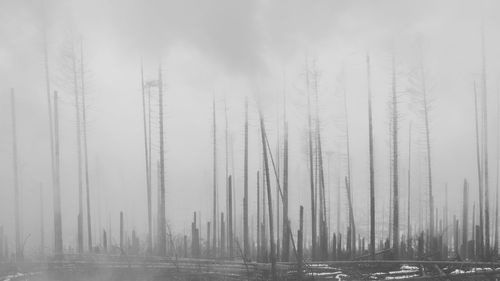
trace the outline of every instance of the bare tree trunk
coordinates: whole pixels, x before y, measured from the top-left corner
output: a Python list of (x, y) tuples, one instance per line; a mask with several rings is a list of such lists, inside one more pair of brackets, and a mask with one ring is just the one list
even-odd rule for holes
[(124, 221), (123, 212), (120, 212), (120, 248), (121, 254), (124, 254)]
[(16, 109), (14, 89), (11, 89), (11, 107), (12, 129), (12, 140), (13, 162), (14, 186), (14, 196), (15, 212), (14, 216), (15, 218), (15, 232), (16, 260), (21, 261), (23, 258), (23, 252), (21, 238), (21, 232), (20, 201), (19, 190), (18, 167), (18, 162), (17, 139)]
[(312, 259), (315, 260), (316, 258), (316, 236), (317, 236), (316, 232), (317, 228), (316, 223), (316, 214), (315, 191), (314, 173), (313, 148), (312, 120), (311, 113), (310, 97), (309, 88), (310, 90), (309, 81), (309, 69), (306, 69), (306, 82), (308, 117), (308, 132), (309, 160), (310, 180), (311, 202), (311, 222), (312, 238), (311, 236), (312, 242)]
[(481, 37), (482, 49), (482, 86), (483, 116), (483, 157), (484, 165), (483, 163), (484, 181), (484, 205), (484, 220), (485, 218), (484, 226), (485, 252), (485, 256), (488, 260), (490, 257), (490, 229), (489, 206), (489, 178), (488, 155), (488, 115), (487, 110), (488, 106), (487, 99), (486, 67), (485, 51), (484, 38), (484, 29), (482, 29)]
[(244, 259), (247, 259), (249, 256), (249, 235), (248, 212), (248, 101), (246, 98), (245, 103), (245, 115), (244, 136), (245, 140), (244, 141), (245, 148), (244, 155), (244, 200), (243, 205), (244, 211), (243, 209), (244, 229)]
[[(395, 59), (393, 54), (392, 61), (392, 126), (393, 164), (393, 219), (393, 227), (392, 232), (394, 254), (397, 258), (399, 254), (399, 201), (398, 162), (398, 115), (396, 85), (396, 80)], [(431, 218), (431, 224), (433, 223), (432, 216)]]
[(462, 248), (463, 246), (462, 254), (462, 258), (467, 259), (468, 257), (468, 249), (467, 245), (468, 239), (468, 201), (469, 197), (468, 190), (468, 185), (467, 180), (464, 180), (463, 193), (463, 204), (462, 225)]
[(412, 124), (410, 121), (409, 129), (409, 133), (408, 154), (408, 164), (407, 183), (408, 187), (407, 200), (407, 229), (408, 243), (412, 242), (411, 241), (411, 189), (411, 153), (412, 133)]
[(283, 222), (282, 257), (282, 261), (287, 262), (289, 261), (290, 239), (291, 231), (289, 227), (288, 210), (288, 124), (286, 114), (286, 101), (284, 101), (284, 146), (283, 169)]
[(228, 180), (228, 238), (229, 258), (232, 259), (233, 257), (233, 219), (232, 194), (233, 193), (232, 186), (232, 177), (230, 174), (227, 180)]
[(370, 168), (370, 255), (373, 260), (375, 259), (375, 189), (374, 166), (373, 139), (372, 111), (372, 105), (371, 82), (370, 57), (367, 54), (367, 66), (368, 102), (369, 136), (369, 146)]
[(147, 201), (148, 226), (147, 249), (147, 253), (150, 254), (152, 253), (152, 215), (151, 188), (150, 157), (148, 143), (148, 138), (146, 116), (146, 99), (144, 79), (143, 69), (143, 65), (141, 60), (141, 79), (142, 99), (143, 119), (143, 123), (145, 154), (146, 167)]
[(272, 204), (271, 189), (268, 163), (268, 159), (266, 145), (266, 141), (267, 137), (263, 117), (261, 112), (259, 112), (260, 118), (260, 122), (262, 143), (264, 160), (264, 173), (266, 185), (267, 193), (268, 205), (269, 215), (270, 251), (272, 278), (273, 281), (277, 280), (276, 271), (275, 243), (274, 238), (273, 212)]
[(429, 234), (431, 241), (431, 246), (434, 242), (435, 227), (434, 224), (435, 221), (434, 216), (434, 199), (433, 195), (432, 174), (432, 168), (430, 138), (429, 115), (429, 108), (427, 94), (427, 88), (425, 71), (423, 59), (423, 54), (421, 53), (419, 69), (420, 73), (420, 77), (422, 96), (422, 104), (424, 117), (425, 129), (426, 145), (427, 159), (428, 181), (429, 210), (429, 223), (430, 221), (429, 230)]
[(213, 249), (212, 254), (213, 258), (215, 258), (217, 254), (217, 216), (218, 212), (217, 203), (217, 158), (216, 129), (216, 125), (215, 102), (215, 97), (213, 100), (213, 109), (212, 107), (213, 113), (213, 240), (212, 245)]
[(54, 219), (54, 250), (55, 256), (60, 257), (63, 253), (62, 226), (61, 207), (60, 184), (60, 173), (59, 140), (59, 136), (58, 99), (58, 95), (57, 90), (54, 94), (54, 160), (54, 176), (53, 197)]
[(160, 65), (159, 70), (158, 86), (159, 88), (159, 121), (160, 155), (160, 196), (159, 221), (159, 241), (158, 243), (160, 256), (166, 256), (166, 229), (165, 196), (165, 182), (164, 147), (164, 138), (163, 97), (163, 92), (162, 71)]
[(44, 222), (44, 207), (43, 192), (43, 188), (41, 184), (40, 187), (40, 256), (43, 260), (45, 256), (45, 241)]
[(297, 264), (298, 262), (298, 281), (302, 280), (302, 273), (303, 253), (303, 207), (301, 204), (300, 209), (299, 225), (298, 238), (298, 252), (297, 250), (298, 259)]
[(483, 258), (483, 247), (484, 243), (483, 234), (484, 225), (483, 212), (483, 176), (481, 164), (480, 142), (479, 135), (478, 109), (477, 100), (477, 96), (476, 87), (474, 83), (475, 112), (475, 120), (476, 142), (477, 166), (478, 176), (479, 186), (478, 184), (479, 196), (479, 211), (478, 209), (479, 215), (479, 232), (476, 238), (478, 241), (478, 249), (476, 249), (477, 253), (476, 254), (481, 258)]
[(495, 228), (494, 247), (493, 251), (494, 257), (498, 257), (498, 243), (499, 237), (498, 230), (499, 208), (499, 181), (500, 153), (500, 135), (499, 131), (500, 121), (500, 96), (498, 92), (497, 93), (497, 116), (496, 139), (497, 143), (496, 168), (497, 168), (496, 173), (496, 187), (495, 210)]
[(263, 243), (260, 238), (261, 238), (260, 221), (260, 200), (261, 202), (260, 193), (260, 175), (258, 170), (257, 172), (257, 261), (260, 261), (261, 255), (261, 243)]
[(84, 153), (85, 169), (85, 174), (86, 196), (87, 210), (88, 242), (89, 252), (92, 252), (92, 239), (91, 216), (90, 197), (90, 193), (88, 163), (88, 156), (87, 135), (86, 108), (85, 97), (84, 68), (83, 45), (83, 41), (81, 44), (80, 68), (81, 82), (82, 107), (82, 121)]
[(78, 195), (79, 199), (78, 212), (78, 242), (77, 249), (79, 254), (83, 254), (83, 191), (82, 168), (82, 149), (81, 138), (82, 140), (80, 125), (81, 127), (81, 122), (80, 105), (78, 89), (78, 81), (76, 55), (74, 49), (72, 49), (72, 57), (71, 55), (72, 62), (73, 78), (75, 101), (76, 129), (77, 145), (78, 174)]

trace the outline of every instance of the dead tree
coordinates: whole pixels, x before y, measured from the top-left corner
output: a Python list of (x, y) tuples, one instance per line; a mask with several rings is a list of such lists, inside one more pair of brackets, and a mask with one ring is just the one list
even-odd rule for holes
[(54, 93), (54, 160), (54, 174), (53, 197), (54, 221), (54, 252), (55, 256), (60, 257), (63, 253), (62, 227), (61, 206), (60, 183), (60, 161), (59, 150), (60, 152), (59, 143), (59, 109), (58, 94), (56, 90)]
[(92, 240), (91, 215), (90, 192), (89, 174), (88, 167), (88, 156), (87, 133), (86, 110), (86, 104), (85, 99), (86, 95), (85, 90), (84, 67), (83, 46), (83, 41), (81, 44), (80, 67), (81, 84), (82, 106), (82, 123), (83, 143), (84, 157), (85, 179), (86, 192), (87, 214), (87, 222), (88, 238), (88, 242), (89, 252), (92, 252)]
[(260, 200), (261, 202), (260, 195), (260, 175), (258, 170), (257, 172), (257, 252), (256, 257), (258, 262), (259, 261), (261, 256), (261, 242), (262, 244), (260, 237), (261, 239), (260, 220)]
[(286, 114), (286, 101), (284, 101), (284, 121), (283, 125), (284, 127), (284, 145), (283, 168), (283, 231), (282, 236), (283, 234), (282, 245), (282, 261), (287, 262), (289, 261), (290, 237), (291, 233), (289, 228), (288, 209), (288, 124)]
[(166, 256), (166, 229), (165, 196), (165, 183), (164, 144), (164, 129), (163, 106), (163, 91), (162, 70), (160, 64), (158, 71), (159, 105), (159, 131), (160, 153), (160, 196), (159, 194), (160, 200), (159, 212), (158, 216), (159, 218), (158, 233), (159, 239), (158, 243), (159, 251), (160, 256)]
[(233, 257), (233, 244), (234, 240), (233, 235), (233, 215), (232, 196), (233, 192), (232, 185), (232, 177), (230, 174), (227, 180), (228, 182), (228, 242), (229, 258), (232, 259)]
[(315, 177), (313, 154), (314, 154), (313, 147), (312, 119), (311, 113), (310, 90), (309, 70), (306, 64), (306, 87), (308, 118), (308, 137), (309, 159), (310, 185), (311, 199), (311, 225), (312, 237), (311, 235), (312, 243), (312, 259), (315, 260), (316, 258), (316, 247), (317, 249), (316, 240), (317, 236), (316, 215), (315, 190), (315, 186), (314, 175)]
[(498, 172), (500, 165), (500, 135), (499, 131), (500, 121), (500, 92), (497, 92), (497, 116), (496, 139), (497, 143), (496, 160), (496, 167), (497, 169), (496, 178), (495, 213), (495, 221), (494, 226), (495, 230), (493, 254), (494, 254), (494, 258), (498, 256), (498, 245), (499, 235), (498, 231), (499, 209), (499, 179), (500, 173)]
[(467, 248), (468, 240), (468, 203), (469, 197), (468, 188), (468, 184), (467, 180), (464, 180), (463, 193), (463, 204), (462, 225), (462, 258), (467, 259), (468, 257), (468, 246)]
[(243, 217), (244, 223), (243, 221), (244, 249), (244, 259), (248, 259), (249, 255), (249, 234), (248, 211), (248, 101), (246, 98), (245, 103), (245, 114), (244, 137), (244, 147), (245, 145), (244, 152), (244, 189), (243, 212)]
[(408, 187), (407, 192), (407, 239), (408, 247), (410, 247), (411, 241), (411, 154), (412, 132), (412, 124), (410, 121), (409, 129), (409, 133), (408, 154), (408, 162), (407, 183)]
[(23, 253), (21, 237), (21, 228), (20, 201), (19, 181), (18, 174), (18, 162), (17, 139), (16, 109), (14, 89), (11, 89), (11, 114), (12, 130), (12, 134), (13, 172), (14, 185), (13, 183), (14, 190), (14, 202), (15, 234), (16, 260), (23, 260)]
[(120, 215), (120, 250), (121, 254), (124, 254), (124, 220), (123, 213), (121, 210)]
[(213, 240), (212, 245), (213, 249), (212, 254), (213, 258), (215, 258), (217, 253), (217, 216), (218, 212), (217, 199), (217, 154), (216, 131), (216, 124), (215, 101), (215, 97), (212, 102), (213, 126)]
[(486, 252), (484, 253), (486, 258), (490, 259), (490, 227), (489, 204), (489, 179), (488, 146), (488, 113), (487, 109), (488, 107), (487, 96), (486, 67), (484, 30), (483, 28), (481, 34), (481, 38), (482, 70), (481, 78), (482, 84), (482, 95), (483, 109), (482, 114), (483, 128), (482, 132), (483, 137), (482, 141), (483, 141), (483, 166), (484, 196), (484, 237), (485, 245), (484, 249)]
[(43, 191), (43, 187), (44, 186), (40, 185), (40, 256), (43, 260), (45, 256), (45, 240), (44, 221), (44, 208)]
[(72, 46), (71, 55), (73, 78), (73, 82), (75, 101), (76, 129), (77, 146), (78, 176), (78, 196), (79, 200), (78, 205), (78, 222), (77, 249), (79, 254), (83, 254), (83, 190), (82, 167), (82, 144), (81, 125), (80, 100), (78, 86), (78, 80), (77, 67), (76, 56), (74, 46)]
[(370, 169), (370, 255), (372, 259), (375, 259), (375, 186), (374, 169), (373, 136), (372, 113), (372, 102), (371, 83), (370, 58), (368, 54), (366, 59), (367, 65), (367, 74), (368, 112), (369, 134), (369, 147)]
[(143, 69), (143, 65), (141, 60), (141, 80), (142, 98), (143, 120), (143, 124), (145, 153), (146, 171), (146, 180), (147, 202), (148, 226), (147, 249), (147, 253), (150, 254), (152, 253), (152, 210), (151, 189), (151, 177), (150, 168), (151, 170), (150, 163), (151, 163), (150, 158), (148, 142), (148, 138), (146, 116), (146, 99), (144, 79)]
[[(396, 89), (396, 78), (395, 61), (395, 57), (393, 54), (392, 59), (392, 148), (392, 152), (393, 172), (392, 176), (393, 186), (393, 220), (392, 231), (393, 245), (394, 255), (397, 257), (399, 253), (399, 202), (398, 161), (398, 110), (397, 105), (398, 103)], [(432, 225), (432, 218), (431, 223)]]
[(276, 264), (275, 247), (274, 234), (273, 213), (271, 191), (269, 171), (267, 150), (266, 147), (266, 133), (264, 121), (261, 111), (260, 113), (259, 111), (262, 144), (264, 161), (264, 175), (266, 184), (268, 204), (269, 216), (269, 230), (270, 238), (269, 236), (270, 246), (270, 254), (269, 254), (271, 261), (271, 267), (272, 279), (273, 281), (277, 280), (276, 271)]
[(479, 201), (479, 211), (478, 209), (479, 217), (479, 230), (476, 237), (478, 247), (476, 247), (476, 255), (482, 258), (483, 256), (483, 248), (484, 244), (483, 233), (484, 226), (483, 209), (484, 209), (483, 204), (483, 177), (481, 161), (480, 145), (479, 132), (478, 109), (477, 94), (475, 83), (474, 84), (474, 90), (475, 112), (475, 122), (476, 144), (476, 151), (477, 165), (478, 179), (479, 185), (478, 183)]

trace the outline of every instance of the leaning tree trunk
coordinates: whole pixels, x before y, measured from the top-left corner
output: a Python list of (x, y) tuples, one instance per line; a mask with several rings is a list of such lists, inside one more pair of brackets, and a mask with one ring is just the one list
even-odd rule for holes
[(145, 150), (146, 172), (146, 180), (147, 202), (148, 226), (147, 249), (147, 253), (150, 254), (152, 253), (152, 213), (151, 188), (150, 157), (148, 143), (148, 137), (146, 117), (146, 102), (145, 89), (143, 69), (143, 65), (141, 60), (141, 80), (142, 98), (143, 120), (144, 142)]
[(489, 205), (489, 184), (488, 149), (488, 115), (487, 110), (488, 106), (487, 99), (486, 67), (485, 51), (484, 40), (484, 30), (482, 30), (482, 35), (481, 39), (482, 45), (482, 73), (481, 77), (482, 83), (483, 118), (483, 152), (484, 192), (484, 220), (484, 230), (485, 248), (484, 246), (485, 253), (485, 257), (489, 259), (490, 257), (490, 228)]
[(271, 267), (272, 279), (273, 281), (277, 280), (276, 271), (276, 265), (275, 246), (274, 236), (273, 213), (272, 202), (269, 170), (268, 157), (267, 153), (266, 142), (267, 139), (263, 116), (261, 112), (259, 112), (260, 118), (261, 135), (263, 151), (264, 163), (264, 173), (266, 185), (267, 193), (268, 205), (269, 217), (270, 251), (269, 255), (271, 260)]

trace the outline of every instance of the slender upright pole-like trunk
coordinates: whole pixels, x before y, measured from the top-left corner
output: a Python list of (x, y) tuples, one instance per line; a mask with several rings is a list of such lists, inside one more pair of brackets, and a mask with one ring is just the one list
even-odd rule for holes
[(498, 231), (499, 213), (499, 180), (500, 172), (499, 174), (500, 162), (500, 132), (499, 128), (500, 124), (500, 92), (497, 92), (497, 109), (496, 140), (497, 144), (496, 159), (496, 184), (495, 207), (495, 220), (494, 229), (495, 227), (494, 246), (493, 250), (494, 257), (498, 257), (498, 245), (499, 235)]
[(282, 261), (287, 262), (289, 261), (290, 237), (291, 233), (290, 232), (288, 214), (288, 124), (286, 114), (286, 99), (284, 102), (284, 145), (283, 168), (283, 224), (282, 255)]
[(82, 146), (81, 142), (82, 138), (81, 133), (81, 124), (80, 101), (78, 87), (78, 81), (77, 66), (75, 50), (73, 48), (71, 59), (72, 59), (73, 81), (75, 99), (75, 103), (76, 127), (77, 148), (78, 174), (78, 196), (79, 200), (78, 205), (78, 223), (77, 232), (78, 230), (77, 239), (77, 250), (79, 254), (83, 254), (83, 190), (82, 167)]
[(468, 202), (469, 198), (468, 189), (468, 184), (467, 180), (464, 180), (463, 193), (463, 204), (462, 225), (462, 254), (462, 258), (467, 259), (468, 257), (468, 249), (467, 245), (468, 239)]
[(233, 257), (233, 244), (234, 240), (233, 235), (233, 215), (232, 196), (233, 192), (232, 183), (232, 177), (230, 174), (227, 180), (228, 182), (228, 242), (229, 258), (232, 259)]
[(345, 178), (345, 183), (347, 195), (349, 211), (349, 231), (351, 235), (350, 235), (349, 239), (351, 243), (349, 246), (351, 250), (351, 259), (354, 255), (355, 247), (354, 249), (355, 241), (354, 243), (355, 237), (351, 234), (356, 232), (355, 231), (355, 224), (354, 219), (353, 204), (350, 183), (347, 176)]
[(318, 74), (315, 70), (314, 75), (314, 84), (315, 106), (316, 143), (316, 156), (318, 164), (317, 168), (318, 178), (318, 182), (320, 206), (320, 236), (321, 258), (322, 260), (326, 260), (328, 257), (328, 239), (326, 217), (325, 182), (324, 178), (323, 161), (322, 149), (321, 136), (321, 130), (319, 114), (319, 106), (318, 83)]
[(244, 147), (245, 145), (244, 152), (244, 191), (243, 210), (244, 230), (243, 228), (244, 236), (244, 259), (248, 259), (249, 255), (249, 233), (248, 210), (248, 101), (246, 98), (245, 103), (245, 114), (244, 137)]
[(276, 245), (275, 247), (274, 233), (273, 214), (272, 201), (270, 181), (269, 168), (267, 151), (266, 146), (266, 138), (267, 140), (265, 126), (263, 117), (261, 112), (259, 112), (260, 118), (260, 122), (262, 145), (263, 149), (264, 165), (264, 175), (266, 184), (268, 204), (269, 216), (270, 251), (269, 255), (271, 260), (271, 266), (272, 280), (275, 281), (277, 280), (276, 271), (276, 260), (275, 251)]
[(160, 256), (166, 256), (166, 229), (165, 196), (165, 181), (164, 146), (164, 134), (163, 101), (163, 91), (162, 70), (160, 65), (159, 68), (158, 86), (159, 90), (159, 123), (160, 161), (160, 196), (159, 219), (159, 241), (158, 243)]
[(81, 44), (80, 66), (81, 84), (82, 106), (82, 121), (83, 137), (84, 159), (86, 195), (87, 211), (87, 222), (88, 238), (88, 242), (89, 252), (92, 252), (92, 224), (91, 215), (90, 192), (89, 174), (88, 167), (88, 156), (87, 133), (86, 110), (85, 94), (86, 96), (85, 89), (84, 68), (83, 45), (83, 41)]
[(263, 243), (260, 238), (261, 238), (261, 232), (260, 225), (261, 227), (260, 216), (260, 200), (261, 202), (260, 193), (260, 174), (258, 170), (257, 172), (257, 253), (256, 258), (257, 256), (257, 261), (260, 261), (261, 257), (261, 243)]
[(212, 255), (215, 259), (217, 252), (217, 232), (218, 234), (217, 225), (217, 217), (218, 212), (217, 199), (217, 150), (216, 135), (217, 137), (216, 130), (216, 123), (215, 102), (215, 97), (212, 102), (213, 128), (213, 237), (212, 248), (213, 246)]
[(411, 240), (411, 154), (412, 132), (412, 124), (410, 121), (409, 129), (409, 133), (408, 152), (408, 162), (407, 183), (408, 188), (407, 192), (407, 240), (408, 246), (410, 246)]
[(434, 246), (434, 231), (435, 233), (434, 224), (434, 200), (433, 193), (432, 170), (431, 151), (430, 138), (429, 115), (429, 109), (427, 93), (427, 89), (425, 72), (423, 62), (423, 58), (421, 58), (420, 63), (420, 71), (422, 87), (422, 91), (423, 99), (422, 101), (425, 126), (426, 147), (427, 157), (428, 186), (429, 206), (429, 234), (431, 241), (431, 245)]
[(152, 207), (151, 192), (151, 188), (150, 157), (148, 143), (148, 137), (146, 117), (146, 99), (144, 79), (143, 65), (141, 60), (141, 80), (142, 100), (143, 118), (144, 144), (145, 150), (146, 172), (147, 205), (148, 223), (147, 251), (148, 255), (152, 253)]
[(479, 201), (479, 211), (478, 209), (479, 217), (479, 232), (476, 238), (478, 241), (477, 246), (478, 244), (478, 249), (476, 249), (477, 253), (476, 253), (479, 258), (483, 258), (483, 247), (484, 243), (483, 234), (484, 225), (483, 208), (483, 176), (481, 162), (480, 144), (479, 133), (478, 108), (477, 95), (476, 86), (474, 83), (474, 90), (475, 112), (475, 122), (476, 144), (476, 151), (477, 165), (478, 179), (479, 185), (478, 183)]
[(372, 112), (372, 104), (371, 81), (370, 58), (367, 54), (367, 70), (368, 108), (369, 135), (370, 176), (370, 255), (373, 260), (375, 259), (375, 189), (374, 166), (373, 138)]
[(50, 74), (48, 58), (47, 33), (46, 35), (46, 22), (44, 16), (43, 27), (43, 43), (44, 63), (46, 90), (47, 104), (48, 108), (49, 128), (50, 142), (51, 162), (52, 182), (55, 186), (55, 175), (54, 142), (54, 128), (52, 103), (50, 91)]
[(312, 259), (315, 260), (316, 258), (316, 247), (317, 249), (316, 240), (317, 236), (316, 231), (317, 231), (316, 222), (316, 214), (315, 191), (315, 183), (314, 179), (315, 173), (314, 174), (313, 145), (312, 120), (311, 111), (310, 92), (309, 69), (306, 69), (306, 87), (307, 97), (308, 119), (308, 137), (309, 159), (310, 185), (311, 199), (311, 225), (312, 237), (311, 235), (312, 243)]
[(485, 257), (489, 259), (490, 257), (490, 226), (489, 203), (489, 173), (488, 150), (488, 113), (487, 109), (488, 107), (487, 96), (486, 67), (484, 29), (482, 29), (481, 33), (482, 73), (481, 77), (482, 85), (482, 95), (483, 109), (482, 113), (483, 129), (483, 152), (484, 192), (484, 221), (485, 219), (484, 226), (485, 251)]
[(54, 220), (54, 253), (56, 257), (62, 256), (63, 252), (62, 227), (61, 206), (60, 183), (60, 161), (59, 150), (60, 152), (59, 143), (59, 129), (58, 94), (56, 90), (53, 97), (54, 101), (54, 175), (53, 198)]
[(120, 249), (122, 255), (124, 252), (124, 221), (123, 212), (120, 212), (120, 245)]
[[(398, 257), (399, 253), (399, 202), (398, 161), (398, 109), (397, 107), (398, 103), (396, 89), (396, 78), (395, 61), (395, 57), (393, 54), (392, 61), (392, 140), (393, 152), (392, 156), (393, 166), (393, 172), (392, 176), (393, 186), (393, 223), (392, 228), (393, 248), (395, 257)], [(431, 220), (431, 226), (432, 224), (432, 218)]]
[(16, 107), (14, 89), (11, 89), (11, 101), (12, 135), (13, 171), (14, 179), (14, 202), (15, 234), (15, 246), (16, 260), (19, 261), (23, 259), (23, 253), (21, 237), (21, 226), (20, 203), (18, 169), (18, 162), (17, 139), (17, 135), (16, 112)]
[(43, 260), (45, 257), (45, 240), (44, 221), (44, 208), (43, 191), (43, 187), (44, 186), (40, 185), (40, 256)]

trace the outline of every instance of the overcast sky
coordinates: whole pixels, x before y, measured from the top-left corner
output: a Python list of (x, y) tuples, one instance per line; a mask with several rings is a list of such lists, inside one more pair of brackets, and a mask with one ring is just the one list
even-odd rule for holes
[[(13, 187), (10, 88), (15, 88), (17, 103), (19, 163), (23, 201), (24, 237), (31, 234), (26, 247), (33, 251), (38, 246), (39, 190), (44, 187), (46, 234), (52, 236), (52, 197), (47, 106), (43, 58), (43, 29), (47, 35), (51, 90), (59, 91), (61, 98), (61, 151), (64, 243), (68, 245), (75, 241), (78, 187), (74, 98), (65, 56), (72, 41), (78, 53), (82, 44), (86, 67), (89, 168), (95, 231), (111, 223), (116, 230), (120, 210), (124, 210), (127, 226), (143, 233), (146, 229), (146, 190), (140, 68), (142, 59), (146, 81), (156, 79), (160, 64), (166, 88), (165, 111), (167, 218), (176, 231), (189, 231), (192, 211), (201, 211), (204, 223), (211, 213), (212, 153), (212, 98), (216, 101), (218, 131), (219, 188), (223, 195), (225, 167), (225, 105), (227, 109), (228, 129), (229, 173), (234, 174), (237, 205), (242, 202), (244, 101), (247, 96), (250, 104), (250, 163), (251, 209), (255, 204), (255, 173), (260, 168), (257, 109), (261, 105), (269, 132), (271, 144), (276, 151), (277, 136), (282, 132), (283, 96), (285, 92), (290, 126), (291, 214), (295, 217), (301, 203), (308, 209), (305, 66), (314, 64), (319, 74), (320, 115), (333, 218), (336, 211), (338, 181), (346, 175), (344, 91), (346, 98), (356, 216), (362, 233), (367, 231), (368, 149), (366, 82), (366, 55), (370, 53), (373, 89), (377, 202), (378, 220), (387, 223), (389, 192), (388, 102), (391, 88), (391, 55), (395, 56), (400, 113), (400, 161), (402, 208), (406, 208), (409, 122), (413, 124), (412, 169), (415, 198), (426, 198), (425, 150), (418, 105), (410, 93), (409, 78), (419, 64), (419, 55), (422, 50), (432, 103), (431, 122), (431, 141), (437, 204), (444, 202), (444, 186), (448, 184), (450, 203), (462, 198), (458, 192), (465, 177), (476, 188), (473, 82), (481, 77), (481, 26), (484, 26), (486, 58), (491, 168), (490, 185), (496, 186), (497, 103), (499, 84), (500, 39), (498, 35), (500, 3), (496, 1), (242, 1), (226, 0), (204, 1), (72, 0), (0, 0), (0, 173), (0, 222), (13, 237)], [(342, 218), (346, 214), (345, 191), (341, 185)], [(155, 138), (152, 149), (157, 155), (159, 142)]]

